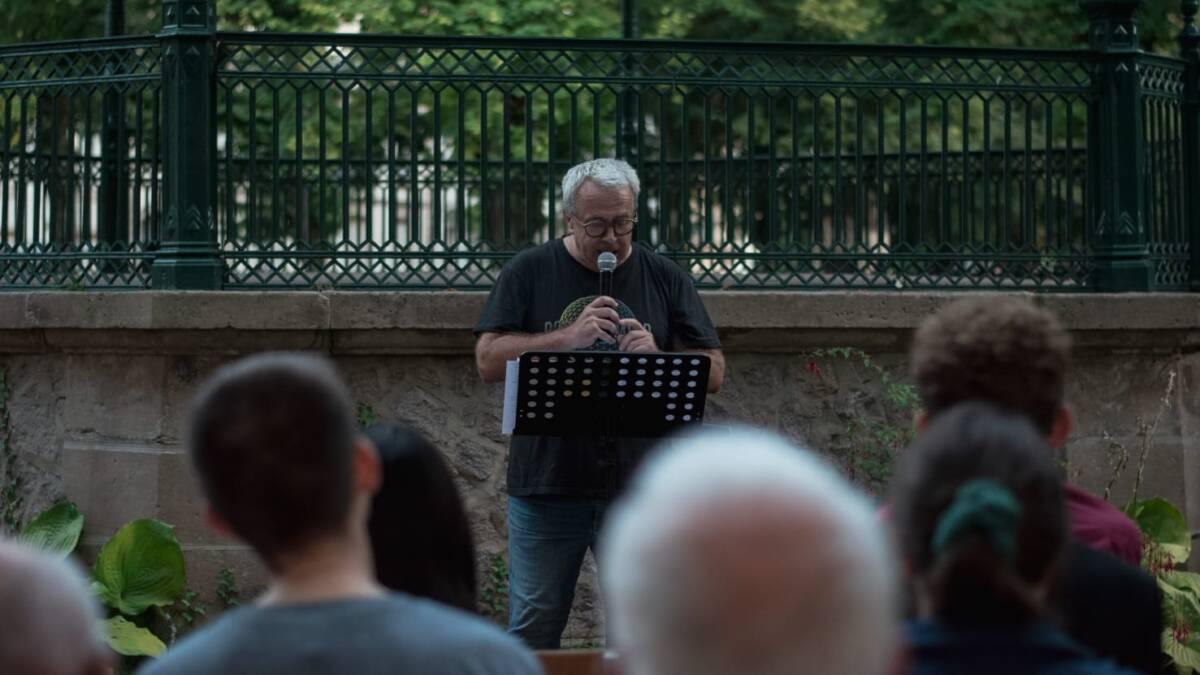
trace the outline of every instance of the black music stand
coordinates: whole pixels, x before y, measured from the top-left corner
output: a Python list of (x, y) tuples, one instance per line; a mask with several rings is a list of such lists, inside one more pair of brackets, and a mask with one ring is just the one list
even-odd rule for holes
[(519, 357), (517, 399), (513, 435), (624, 437), (663, 437), (685, 426), (700, 424), (703, 419), (711, 360), (707, 355), (694, 353), (633, 353), (606, 351), (572, 351), (568, 352), (526, 352)]

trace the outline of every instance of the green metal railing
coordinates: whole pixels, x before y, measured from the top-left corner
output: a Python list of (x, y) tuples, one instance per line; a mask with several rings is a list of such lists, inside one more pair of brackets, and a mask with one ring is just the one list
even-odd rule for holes
[(163, 32), (156, 36), (0, 48), (0, 287), (323, 288), (487, 288), (515, 250), (565, 233), (558, 182), (572, 163), (600, 156), (624, 156), (642, 177), (637, 241), (678, 261), (702, 287), (839, 288), (1021, 288), (1055, 290), (1186, 290), (1199, 271), (1193, 190), (1197, 169), (1197, 78), (1200, 68), (1195, 0), (1183, 1), (1182, 59), (1139, 52), (1133, 1), (1082, 0), (1092, 25), (1088, 50), (1023, 50), (622, 40), (554, 40), (216, 33), (211, 0), (166, 0)]

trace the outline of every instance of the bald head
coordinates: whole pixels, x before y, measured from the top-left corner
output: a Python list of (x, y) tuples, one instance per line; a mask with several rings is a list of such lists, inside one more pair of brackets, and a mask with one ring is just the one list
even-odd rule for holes
[(892, 560), (868, 502), (820, 460), (780, 438), (760, 432), (742, 431), (690, 438), (661, 453), (646, 468), (608, 522), (602, 547), (600, 569), (616, 647), (621, 651), (628, 675), (771, 675), (802, 672), (865, 675), (887, 672), (895, 652), (897, 631)]
[(99, 635), (97, 624), (99, 617), (96, 606), (82, 576), (72, 564), (8, 541), (0, 541), (0, 614), (9, 619), (0, 635), (0, 672), (33, 675), (90, 675), (106, 672), (110, 656)]

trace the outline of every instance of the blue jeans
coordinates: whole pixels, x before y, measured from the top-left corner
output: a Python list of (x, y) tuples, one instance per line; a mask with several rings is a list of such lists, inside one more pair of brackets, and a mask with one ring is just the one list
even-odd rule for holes
[(595, 548), (608, 500), (547, 497), (510, 497), (508, 501), (509, 585), (510, 610), (508, 632), (524, 641), (531, 649), (557, 649), (571, 609), (578, 577), (587, 550)]

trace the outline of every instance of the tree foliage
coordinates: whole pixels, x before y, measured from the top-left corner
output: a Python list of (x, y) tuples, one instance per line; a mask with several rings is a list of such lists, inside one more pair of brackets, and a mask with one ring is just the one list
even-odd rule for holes
[(741, 2), (730, 0), (670, 0), (662, 3), (645, 3), (641, 14), (649, 36), (671, 38), (724, 39), (736, 36), (740, 39), (760, 41), (824, 41), (871, 40), (875, 28), (882, 18), (878, 0), (757, 0), (753, 2)]
[[(640, 0), (638, 18), (641, 36), (652, 38), (728, 39), (752, 41), (833, 41), (1011, 47), (1080, 47), (1086, 43), (1087, 18), (1076, 3), (1039, 0), (930, 0), (918, 3), (899, 0)], [(522, 37), (618, 37), (621, 29), (620, 0), (526, 0), (520, 3), (509, 0), (218, 0), (218, 29), (292, 32), (327, 31), (353, 26), (368, 32), (437, 35), (502, 35)], [(56, 0), (52, 2), (0, 2), (0, 44), (100, 36), (103, 32), (106, 0)], [(1179, 0), (1145, 0), (1139, 13), (1145, 50), (1173, 54), (1180, 25)], [(156, 30), (160, 15), (157, 0), (126, 0), (127, 33), (144, 33)]]
[(356, 4), (356, 14), (361, 17), (363, 31), (439, 35), (503, 35), (523, 37), (610, 37), (619, 34), (620, 26), (619, 2), (600, 3), (584, 0), (526, 0), (522, 2), (510, 2), (503, 0), (482, 0), (467, 2), (456, 0), (367, 0)]
[(344, 0), (217, 0), (217, 11), (218, 29), (234, 31), (242, 30), (284, 32), (312, 32), (336, 30), (345, 19), (350, 16), (355, 3)]
[[(1087, 46), (1087, 17), (1075, 2), (1047, 2), (1043, 0), (932, 0), (916, 3), (911, 0), (873, 0), (881, 9), (883, 20), (877, 41), (919, 44), (1043, 48), (1077, 48)], [(1178, 0), (1144, 0), (1138, 15), (1141, 26), (1141, 43), (1144, 50), (1170, 54), (1177, 53), (1175, 38), (1181, 25)]]

